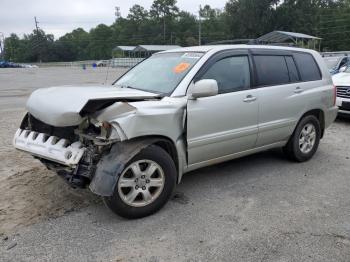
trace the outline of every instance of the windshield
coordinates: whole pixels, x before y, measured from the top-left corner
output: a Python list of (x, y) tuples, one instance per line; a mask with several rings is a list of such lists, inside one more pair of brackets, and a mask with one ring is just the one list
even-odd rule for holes
[(156, 93), (167, 94), (171, 93), (185, 76), (197, 61), (202, 57), (203, 53), (193, 52), (176, 52), (172, 53), (165, 53), (155, 54), (137, 65), (115, 82), (115, 84), (119, 86), (133, 88)]

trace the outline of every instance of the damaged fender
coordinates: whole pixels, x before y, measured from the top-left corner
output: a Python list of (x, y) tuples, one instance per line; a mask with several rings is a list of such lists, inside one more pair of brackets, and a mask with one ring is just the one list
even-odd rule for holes
[[(132, 102), (118, 102), (106, 108), (95, 113), (93, 117), (101, 122), (104, 121), (110, 122), (117, 134), (119, 141), (114, 144), (108, 154), (104, 155), (98, 163), (96, 169), (95, 174), (90, 184), (90, 190), (97, 195), (108, 196), (112, 195), (120, 173), (122, 172), (128, 162), (143, 149), (152, 144), (162, 141), (169, 141), (160, 137), (165, 137), (172, 141), (177, 151), (177, 161), (176, 165), (180, 167), (178, 171), (178, 183), (181, 179), (183, 172), (183, 167), (187, 165), (185, 141), (183, 138), (186, 112), (185, 108), (186, 104), (186, 98), (166, 98), (154, 104), (154, 101)], [(112, 133), (110, 139), (114, 138), (115, 133)]]
[(89, 187), (92, 192), (98, 195), (103, 196), (111, 196), (117, 183), (118, 178), (120, 174), (123, 170), (126, 164), (136, 155), (142, 150), (148, 146), (157, 142), (161, 141), (161, 139), (155, 138), (151, 138), (147, 139), (139, 139), (135, 140), (116, 143), (113, 145), (109, 153), (103, 156), (97, 165), (96, 171), (94, 176), (91, 182)]

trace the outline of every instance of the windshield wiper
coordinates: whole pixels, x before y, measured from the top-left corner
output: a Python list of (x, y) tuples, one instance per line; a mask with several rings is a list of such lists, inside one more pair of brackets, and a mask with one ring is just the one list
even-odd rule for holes
[(127, 85), (115, 85), (120, 87), (123, 88), (127, 88), (141, 91), (151, 93), (155, 93), (159, 95), (156, 97), (165, 97), (166, 95), (167, 94), (162, 92), (150, 90), (146, 90), (134, 87)]

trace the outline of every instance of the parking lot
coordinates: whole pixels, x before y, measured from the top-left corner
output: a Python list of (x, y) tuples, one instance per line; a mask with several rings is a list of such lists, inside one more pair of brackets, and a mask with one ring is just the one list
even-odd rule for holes
[(63, 68), (4, 69), (0, 71), (0, 153), (0, 261), (204, 261), (350, 261), (350, 119), (338, 119), (327, 131), (314, 158), (309, 162), (298, 164), (286, 160), (280, 150), (274, 150), (202, 169), (185, 175), (172, 200), (159, 212), (152, 216), (137, 220), (126, 220), (116, 216), (105, 207), (99, 198), (88, 191), (71, 189), (62, 180), (31, 157), (14, 150), (11, 145), (12, 138), (25, 112), (24, 106), (26, 98), (34, 89), (47, 86), (75, 84), (93, 84), (110, 83), (126, 69), (110, 69), (97, 69)]

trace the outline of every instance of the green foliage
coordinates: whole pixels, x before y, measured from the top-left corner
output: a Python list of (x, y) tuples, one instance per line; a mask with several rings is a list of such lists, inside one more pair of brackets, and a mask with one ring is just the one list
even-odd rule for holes
[(130, 20), (135, 22), (140, 23), (145, 20), (148, 19), (149, 14), (147, 10), (143, 7), (137, 4), (130, 8), (129, 13), (127, 17)]
[(227, 24), (229, 28), (229, 31), (234, 38), (255, 38), (261, 35), (269, 32), (273, 30), (274, 26), (273, 22), (276, 11), (275, 6), (279, 1), (275, 0), (229, 0), (225, 7)]
[(223, 10), (215, 9), (205, 4), (199, 11), (201, 17), (200, 22), (196, 15), (178, 9), (176, 0), (154, 0), (149, 11), (139, 5), (132, 6), (126, 18), (120, 18), (109, 26), (101, 24), (87, 32), (80, 27), (56, 40), (50, 35), (41, 30), (25, 35), (21, 39), (13, 33), (5, 39), (5, 59), (16, 62), (57, 61), (67, 61), (97, 59), (109, 59), (112, 55), (112, 49), (118, 45), (163, 44), (175, 44), (186, 46), (198, 44), (198, 34), (199, 22), (201, 26), (202, 44), (223, 40), (242, 39), (251, 39), (274, 30), (280, 30), (291, 31), (315, 35), (322, 38), (322, 49), (330, 51), (343, 50), (349, 50), (350, 46), (350, 0), (228, 0)]

